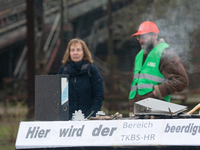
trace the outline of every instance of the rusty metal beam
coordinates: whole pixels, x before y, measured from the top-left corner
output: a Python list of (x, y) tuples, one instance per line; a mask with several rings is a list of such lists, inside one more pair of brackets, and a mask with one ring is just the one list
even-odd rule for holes
[(26, 18), (27, 16), (27, 36), (28, 56), (27, 66), (28, 84), (28, 97), (27, 101), (28, 107), (28, 111), (27, 118), (29, 119), (33, 119), (34, 115), (34, 98), (35, 89), (34, 91), (35, 85), (35, 42), (34, 23), (34, 0), (26, 0), (27, 6), (27, 13)]
[(107, 2), (107, 7), (108, 11), (107, 9), (108, 21), (108, 38), (109, 36), (107, 46), (108, 52), (109, 62), (108, 66), (109, 64), (110, 74), (110, 91), (111, 95), (114, 94), (114, 82), (113, 77), (114, 69), (113, 64), (114, 66), (113, 60), (114, 62), (113, 58), (114, 52), (113, 39), (113, 35), (112, 20), (112, 2), (113, 1), (109, 0)]

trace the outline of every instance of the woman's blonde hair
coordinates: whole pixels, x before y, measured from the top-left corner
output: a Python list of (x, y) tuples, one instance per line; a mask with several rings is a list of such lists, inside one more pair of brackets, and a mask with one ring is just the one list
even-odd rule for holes
[(70, 60), (70, 48), (72, 44), (80, 43), (82, 46), (84, 53), (83, 60), (87, 60), (91, 63), (93, 63), (92, 57), (90, 52), (86, 44), (83, 40), (76, 38), (75, 39), (71, 39), (69, 42), (66, 50), (62, 61), (63, 65), (66, 65)]

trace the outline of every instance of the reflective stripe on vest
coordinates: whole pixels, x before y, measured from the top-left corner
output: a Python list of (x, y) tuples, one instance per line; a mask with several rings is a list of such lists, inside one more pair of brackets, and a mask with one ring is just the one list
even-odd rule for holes
[(140, 85), (131, 86), (131, 91), (133, 91), (137, 89), (141, 89), (145, 88), (149, 89), (147, 88), (153, 88), (154, 84), (138, 84)]
[[(134, 76), (134, 80), (136, 78), (142, 78), (146, 79), (160, 83), (165, 83), (163, 82), (169, 81), (167, 79), (159, 77), (153, 75), (145, 74), (135, 74)], [(131, 90), (129, 91), (133, 91), (138, 89), (147, 88), (148, 89), (149, 88), (153, 88), (154, 84), (138, 84), (140, 85), (131, 86)]]
[(137, 78), (143, 78), (157, 82), (162, 83), (166, 82), (167, 81), (169, 80), (164, 78), (163, 78), (148, 74), (136, 74), (134, 75), (134, 79)]

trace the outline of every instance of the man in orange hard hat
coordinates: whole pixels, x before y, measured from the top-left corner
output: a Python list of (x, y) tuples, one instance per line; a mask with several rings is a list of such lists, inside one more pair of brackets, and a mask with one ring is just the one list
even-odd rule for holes
[(172, 49), (168, 44), (164, 42), (164, 40), (159, 37), (159, 30), (157, 26), (154, 22), (148, 21), (144, 21), (139, 27), (138, 32), (137, 32), (131, 36), (137, 38), (141, 46), (140, 52), (136, 55), (135, 59), (133, 77), (132, 83), (129, 95), (130, 117), (133, 113), (133, 106), (134, 102), (148, 98), (156, 98), (170, 102), (171, 93), (172, 94), (176, 92), (180, 92), (188, 86), (189, 82), (185, 69), (179, 57)]

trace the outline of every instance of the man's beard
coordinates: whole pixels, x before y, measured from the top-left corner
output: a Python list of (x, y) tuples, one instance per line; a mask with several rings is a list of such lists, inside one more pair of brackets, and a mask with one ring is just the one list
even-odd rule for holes
[(142, 46), (142, 49), (147, 51), (148, 54), (154, 47), (154, 44), (152, 40), (150, 41), (146, 43), (144, 43), (146, 44)]

